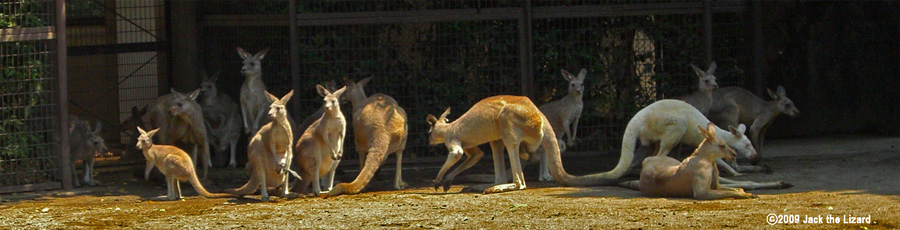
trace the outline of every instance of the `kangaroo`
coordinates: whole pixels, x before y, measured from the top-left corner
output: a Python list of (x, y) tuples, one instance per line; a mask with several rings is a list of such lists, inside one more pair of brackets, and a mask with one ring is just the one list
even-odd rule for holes
[(93, 132), (90, 128), (90, 124), (86, 121), (82, 120), (73, 115), (69, 115), (70, 124), (69, 127), (71, 163), (72, 174), (74, 178), (73, 183), (77, 186), (81, 186), (78, 179), (78, 175), (75, 169), (75, 164), (77, 160), (82, 160), (84, 168), (83, 170), (84, 174), (83, 181), (87, 185), (92, 186), (96, 186), (99, 182), (93, 179), (93, 174), (94, 158), (106, 154), (108, 149), (103, 138), (99, 136), (102, 127), (100, 122), (97, 122)]
[[(567, 146), (574, 146), (577, 133), (578, 124), (583, 107), (583, 103), (582, 99), (584, 88), (584, 80), (587, 73), (586, 69), (582, 68), (576, 77), (564, 69), (560, 70), (562, 75), (569, 83), (568, 92), (566, 96), (558, 100), (540, 106), (539, 109), (548, 120), (553, 128), (560, 145), (560, 152), (565, 152)], [(552, 181), (553, 179), (549, 172), (549, 166), (546, 158), (540, 152), (536, 157), (540, 158), (539, 181)], [(564, 134), (568, 137), (568, 141), (564, 143), (562, 139)]]
[(148, 113), (149, 106), (145, 106), (141, 109), (138, 109), (136, 105), (131, 108), (131, 115), (122, 122), (119, 126), (123, 133), (128, 136), (136, 139), (139, 135), (139, 133), (135, 133), (134, 130), (137, 127), (144, 126), (144, 123), (142, 119), (144, 115)]
[(679, 97), (677, 99), (684, 101), (698, 109), (703, 115), (708, 114), (711, 107), (714, 102), (712, 94), (718, 87), (714, 73), (716, 69), (716, 62), (712, 62), (707, 70), (704, 71), (692, 64), (690, 65), (698, 77), (698, 90), (690, 94)]
[[(477, 146), (489, 142), (493, 153), (496, 185), (485, 190), (484, 193), (495, 193), (526, 188), (519, 158), (527, 158), (528, 154), (533, 153), (540, 147), (544, 148), (551, 174), (558, 183), (564, 186), (583, 186), (612, 185), (618, 183), (617, 178), (610, 179), (601, 177), (597, 174), (582, 176), (572, 176), (563, 169), (560, 157), (559, 143), (549, 121), (527, 97), (503, 95), (482, 99), (456, 120), (451, 122), (446, 118), (450, 111), (449, 107), (438, 119), (429, 114), (426, 118), (430, 126), (428, 144), (433, 145), (444, 144), (450, 153), (434, 181), (435, 190), (443, 184), (444, 191), (448, 190), (452, 181), (457, 174), (471, 167), (480, 160), (484, 153)], [(504, 167), (503, 152), (504, 145), (510, 155), (513, 183), (507, 184)], [(446, 171), (455, 164), (465, 152), (468, 156), (462, 164), (445, 176)]]
[[(767, 90), (773, 101), (764, 101), (750, 92), (742, 88), (736, 87), (728, 87), (717, 90), (712, 94), (715, 100), (710, 111), (709, 117), (715, 124), (726, 125), (748, 124), (750, 140), (754, 144), (754, 148), (761, 151), (764, 141), (764, 135), (767, 128), (776, 117), (782, 113), (786, 114), (791, 117), (795, 117), (799, 115), (799, 111), (791, 100), (787, 96), (783, 86), (778, 86), (777, 91)], [(742, 171), (766, 171), (767, 168), (758, 166), (740, 167), (732, 168), (723, 162), (719, 164), (729, 172), (736, 173)], [(760, 157), (752, 159), (752, 164), (759, 164)]]
[[(212, 166), (209, 151), (209, 142), (207, 138), (205, 122), (203, 118), (201, 106), (195, 101), (200, 93), (200, 88), (187, 95), (185, 95), (173, 90), (172, 91), (173, 96), (171, 100), (171, 104), (167, 111), (169, 113), (167, 122), (159, 127), (161, 135), (160, 140), (161, 144), (173, 145), (179, 143), (192, 145), (191, 158), (203, 168), (202, 179), (207, 179), (208, 168)], [(197, 158), (198, 150), (203, 159)]]
[(248, 166), (252, 171), (250, 179), (246, 184), (239, 188), (226, 190), (227, 193), (236, 194), (240, 196), (252, 194), (259, 188), (262, 201), (269, 201), (269, 196), (267, 191), (268, 187), (275, 187), (278, 194), (285, 197), (291, 195), (288, 190), (288, 183), (290, 167), (293, 155), (293, 136), (291, 126), (285, 106), (293, 94), (293, 89), (280, 99), (264, 90), (266, 96), (272, 101), (268, 114), (271, 121), (260, 128), (250, 141), (248, 148)]
[(236, 145), (241, 133), (241, 125), (240, 110), (237, 104), (233, 102), (229, 96), (218, 92), (216, 85), (219, 73), (214, 74), (211, 78), (207, 76), (206, 72), (201, 70), (201, 76), (202, 82), (200, 88), (202, 96), (199, 101), (211, 143), (214, 147), (214, 152), (223, 153), (227, 150), (230, 150), (230, 155), (228, 167), (236, 168)]
[(246, 77), (242, 85), (240, 92), (240, 103), (241, 115), (243, 119), (243, 124), (244, 132), (249, 136), (255, 134), (261, 126), (268, 122), (262, 118), (266, 111), (266, 105), (270, 104), (265, 93), (266, 87), (261, 78), (262, 73), (261, 66), (261, 61), (265, 56), (269, 49), (267, 48), (257, 53), (252, 55), (241, 48), (237, 47), (237, 52), (243, 60), (243, 65), (240, 73)]
[(334, 196), (342, 194), (355, 194), (360, 192), (370, 181), (388, 154), (394, 153), (397, 158), (394, 188), (399, 189), (405, 188), (407, 184), (402, 181), (402, 155), (405, 148), (408, 134), (407, 115), (404, 109), (400, 107), (392, 97), (382, 94), (377, 94), (367, 97), (363, 87), (372, 79), (369, 77), (356, 82), (345, 78), (346, 89), (343, 95), (352, 104), (352, 122), (355, 146), (360, 159), (362, 169), (356, 179), (349, 183), (341, 183), (336, 185), (328, 192), (327, 196)]
[(149, 180), (150, 173), (154, 166), (158, 168), (166, 177), (167, 187), (167, 196), (164, 197), (165, 200), (174, 200), (181, 199), (180, 181), (188, 181), (201, 196), (211, 198), (234, 197), (232, 194), (213, 194), (208, 192), (199, 181), (194, 168), (193, 163), (187, 154), (182, 150), (174, 146), (168, 145), (154, 145), (152, 141), (152, 136), (156, 134), (159, 129), (154, 129), (148, 132), (138, 127), (136, 128), (140, 133), (136, 146), (137, 149), (141, 150), (146, 160), (145, 175), (145, 180)]
[(624, 187), (639, 190), (643, 195), (658, 197), (688, 197), (701, 200), (706, 200), (728, 198), (742, 199), (747, 198), (758, 198), (753, 194), (744, 192), (742, 188), (733, 188), (722, 186), (718, 180), (718, 170), (715, 164), (715, 159), (725, 158), (733, 161), (737, 153), (722, 140), (716, 136), (717, 128), (714, 124), (708, 123), (707, 129), (697, 126), (700, 134), (704, 138), (692, 155), (680, 162), (673, 158), (666, 156), (652, 156), (644, 159), (639, 181), (630, 181), (619, 184)]
[[(150, 123), (150, 128), (155, 129), (167, 130), (172, 116), (169, 111), (169, 109), (172, 105), (174, 100), (178, 94), (174, 89), (170, 88), (170, 93), (165, 95), (159, 96), (156, 100), (155, 104), (151, 106), (147, 115)], [(163, 140), (166, 138), (165, 135), (158, 135), (157, 139), (159, 143), (171, 143), (167, 140)]]
[(327, 89), (321, 85), (316, 85), (317, 89), (320, 95), (324, 97), (324, 101), (323, 105), (324, 111), (323, 115), (309, 126), (304, 132), (297, 142), (294, 152), (298, 154), (296, 158), (296, 163), (300, 170), (300, 176), (306, 179), (295, 181), (295, 190), (299, 190), (301, 194), (306, 194), (307, 187), (312, 183), (313, 195), (319, 195), (322, 193), (320, 183), (320, 178), (325, 175), (325, 186), (327, 190), (332, 190), (334, 175), (343, 153), (343, 146), (346, 128), (346, 121), (340, 109), (340, 96), (346, 91), (346, 86), (332, 93)]

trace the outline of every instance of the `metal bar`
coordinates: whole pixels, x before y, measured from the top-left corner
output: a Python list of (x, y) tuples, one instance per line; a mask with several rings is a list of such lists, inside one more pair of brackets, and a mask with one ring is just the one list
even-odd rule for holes
[(531, 0), (524, 1), (524, 3), (519, 22), (519, 41), (520, 71), (522, 95), (533, 99), (534, 84), (533, 69), (532, 34), (532, 17), (531, 19), (532, 7)]
[(159, 42), (130, 43), (101, 45), (81, 46), (68, 47), (69, 56), (83, 56), (94, 55), (117, 54), (123, 53), (146, 52), (153, 52), (168, 49), (168, 42), (157, 41)]
[[(292, 88), (299, 91), (301, 87), (299, 76), (299, 68), (300, 63), (299, 48), (299, 37), (297, 29), (297, 23), (296, 0), (289, 0), (289, 10), (290, 26), (289, 30), (290, 44), (290, 71), (292, 84)], [(299, 108), (301, 105), (301, 100), (293, 100), (294, 108)]]
[(52, 26), (46, 26), (44, 27), (34, 27), (22, 28), (4, 29), (0, 29), (0, 42), (28, 41), (41, 40), (50, 40), (55, 38), (54, 32), (55, 28)]
[(133, 25), (137, 28), (151, 36), (152, 36), (157, 40), (162, 40), (157, 35), (144, 28), (133, 21), (122, 15), (118, 13), (115, 9), (111, 9), (102, 3), (97, 1), (98, 0), (92, 0), (91, 2), (98, 5), (104, 9), (112, 13), (118, 17), (129, 23)]
[(753, 59), (752, 62), (753, 90), (756, 95), (765, 95), (764, 89), (765, 81), (764, 76), (762, 73), (763, 64), (762, 55), (762, 47), (761, 4), (760, 0), (752, 0), (751, 4), (752, 14), (752, 54)]
[(0, 194), (16, 193), (21, 192), (37, 191), (44, 190), (54, 190), (63, 187), (63, 189), (72, 189), (70, 188), (65, 188), (65, 186), (61, 186), (61, 182), (46, 182), (48, 183), (30, 184), (4, 187), (0, 187)]
[(714, 60), (713, 53), (713, 42), (712, 19), (712, 13), (711, 0), (703, 0), (703, 17), (704, 55), (704, 59), (705, 63), (703, 63), (704, 66), (709, 64)]
[(66, 190), (72, 189), (72, 179), (71, 158), (69, 149), (68, 116), (68, 102), (67, 79), (67, 58), (66, 23), (65, 0), (56, 0), (56, 32), (58, 36), (56, 44), (57, 54), (57, 71), (58, 93), (59, 112), (58, 116), (59, 122), (59, 129), (60, 141), (59, 145), (60, 159), (59, 158), (62, 182), (62, 188)]

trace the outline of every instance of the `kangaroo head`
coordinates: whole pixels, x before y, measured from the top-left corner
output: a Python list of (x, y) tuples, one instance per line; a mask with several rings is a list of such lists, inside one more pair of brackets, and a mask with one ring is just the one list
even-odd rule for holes
[(345, 83), (347, 88), (344, 94), (343, 101), (357, 101), (367, 98), (365, 93), (364, 88), (367, 84), (373, 77), (369, 77), (361, 80), (357, 82), (354, 82), (348, 78), (344, 78)]
[(155, 135), (159, 129), (154, 129), (149, 131), (144, 131), (141, 127), (137, 127), (138, 132), (139, 130), (139, 135), (138, 140), (136, 146), (137, 149), (148, 149), (153, 145), (152, 138)]
[(84, 149), (94, 153), (94, 156), (101, 156), (109, 152), (104, 140), (100, 135), (102, 127), (101, 123), (99, 122), (96, 123), (94, 130), (91, 130), (89, 122), (82, 120), (78, 120), (74, 126), (71, 130), (73, 135), (79, 135), (85, 138), (84, 139), (85, 143), (79, 143), (84, 145)]
[(736, 128), (732, 126), (728, 126), (729, 132), (718, 132), (717, 137), (721, 139), (736, 151), (745, 157), (752, 160), (757, 158), (757, 153), (748, 137), (744, 134), (748, 128), (744, 124), (741, 124)]
[(714, 90), (718, 87), (714, 73), (716, 69), (716, 63), (712, 62), (709, 67), (708, 70), (704, 71), (691, 63), (691, 67), (699, 78), (698, 90), (704, 92), (710, 92)]
[(197, 89), (187, 95), (181, 93), (173, 90), (170, 91), (176, 95), (169, 109), (171, 115), (174, 116), (185, 118), (189, 117), (196, 108), (194, 106), (195, 101), (200, 93), (202, 89)]
[(269, 50), (269, 48), (264, 49), (257, 53), (252, 55), (241, 48), (237, 47), (237, 51), (240, 56), (243, 60), (243, 65), (241, 69), (241, 74), (248, 76), (259, 76), (261, 73), (261, 61)]
[(430, 126), (429, 131), (429, 139), (428, 141), (429, 145), (435, 145), (440, 144), (445, 142), (445, 137), (444, 135), (445, 131), (449, 126), (447, 116), (450, 112), (450, 106), (440, 116), (439, 118), (435, 118), (433, 115), (429, 114), (427, 115), (426, 119)]
[(728, 146), (726, 142), (716, 136), (716, 126), (712, 123), (708, 123), (707, 128), (704, 129), (702, 126), (698, 125), (697, 127), (704, 138), (700, 145), (697, 149), (696, 154), (704, 154), (712, 159), (723, 158), (729, 161), (733, 161), (736, 155), (735, 150)]
[(221, 71), (219, 71), (213, 74), (212, 77), (207, 76), (206, 70), (201, 70), (200, 74), (201, 76), (200, 92), (206, 97), (213, 97), (217, 95), (217, 90), (216, 83), (218, 78)]
[(564, 69), (561, 69), (561, 73), (564, 78), (569, 81), (569, 85), (568, 90), (569, 94), (573, 94), (579, 96), (581, 96), (584, 90), (584, 81), (587, 71), (585, 68), (582, 68), (579, 73), (577, 77), (573, 75)]
[(341, 96), (347, 88), (346, 86), (339, 89), (333, 92), (329, 91), (326, 87), (317, 84), (316, 87), (319, 94), (324, 98), (324, 102), (323, 106), (326, 112), (330, 114), (334, 114), (334, 112), (340, 113), (340, 100)]
[[(139, 110), (136, 105), (131, 108), (131, 115), (124, 121), (119, 125), (121, 129), (128, 133), (128, 135), (132, 135), (129, 130), (133, 130), (133, 127), (137, 127), (143, 125), (142, 117), (146, 114), (148, 110), (148, 106), (144, 106), (143, 108)], [(136, 136), (131, 136), (134, 137)]]
[(269, 118), (274, 121), (279, 121), (283, 119), (286, 119), (287, 115), (286, 105), (288, 101), (291, 97), (294, 91), (292, 90), (289, 92), (280, 99), (276, 97), (267, 91), (265, 93), (271, 102), (270, 108), (268, 112)]
[(798, 116), (800, 112), (795, 106), (795, 105), (786, 95), (785, 90), (783, 86), (777, 86), (777, 92), (770, 89), (767, 89), (769, 95), (774, 99), (777, 104), (777, 109), (778, 107), (779, 112), (786, 114), (789, 116), (794, 117)]

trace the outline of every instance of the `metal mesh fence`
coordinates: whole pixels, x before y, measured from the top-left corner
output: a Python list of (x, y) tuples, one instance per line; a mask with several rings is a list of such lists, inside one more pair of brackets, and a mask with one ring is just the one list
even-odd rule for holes
[(21, 191), (31, 188), (42, 188), (59, 187), (57, 176), (58, 166), (57, 161), (58, 135), (59, 129), (57, 121), (58, 109), (55, 70), (55, 42), (52, 38), (55, 7), (54, 1), (0, 1), (0, 192)]

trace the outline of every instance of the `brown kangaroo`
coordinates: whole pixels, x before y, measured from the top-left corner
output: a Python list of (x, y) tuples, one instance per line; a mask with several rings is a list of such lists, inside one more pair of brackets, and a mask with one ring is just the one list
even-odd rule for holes
[(305, 195), (311, 182), (313, 195), (321, 195), (320, 179), (324, 176), (326, 190), (332, 190), (334, 175), (343, 153), (343, 146), (346, 128), (346, 121), (340, 109), (339, 99), (346, 89), (344, 87), (332, 93), (321, 85), (317, 85), (317, 89), (320, 95), (324, 97), (323, 107), (324, 111), (321, 117), (310, 125), (304, 132), (295, 145), (296, 162), (300, 175), (304, 179), (295, 181), (294, 190)]
[(240, 110), (237, 104), (227, 95), (219, 93), (217, 89), (216, 83), (219, 73), (215, 73), (212, 77), (207, 77), (205, 70), (200, 72), (202, 81), (200, 89), (202, 95), (199, 101), (211, 143), (214, 147), (214, 152), (223, 154), (226, 150), (230, 150), (230, 156), (228, 166), (232, 168), (236, 167), (236, 145), (241, 133), (241, 125)]
[(188, 181), (201, 196), (211, 198), (234, 197), (235, 195), (219, 193), (214, 194), (207, 191), (200, 182), (193, 167), (193, 163), (188, 155), (182, 150), (174, 146), (168, 145), (154, 145), (152, 141), (152, 137), (160, 129), (154, 129), (148, 132), (145, 131), (139, 127), (136, 127), (140, 133), (136, 147), (141, 150), (146, 160), (145, 180), (149, 180), (150, 173), (154, 166), (166, 176), (167, 189), (167, 195), (157, 199), (172, 200), (182, 199), (180, 185), (180, 181)]
[[(567, 95), (560, 99), (540, 106), (539, 109), (547, 118), (553, 128), (560, 145), (560, 152), (565, 152), (567, 146), (574, 146), (577, 133), (578, 125), (583, 108), (583, 103), (582, 99), (584, 90), (584, 82), (587, 70), (582, 67), (577, 77), (564, 69), (561, 70), (561, 74), (569, 83)], [(539, 181), (552, 181), (553, 179), (549, 172), (549, 166), (544, 155), (539, 153), (536, 157), (540, 159), (539, 172)], [(568, 141), (564, 144), (563, 139), (563, 135), (567, 135)]]
[[(172, 145), (179, 143), (192, 145), (191, 157), (194, 161), (203, 167), (202, 179), (207, 179), (208, 168), (212, 166), (209, 151), (209, 143), (205, 123), (200, 106), (196, 101), (201, 89), (197, 89), (188, 95), (185, 95), (173, 90), (171, 94), (174, 94), (171, 104), (167, 111), (169, 112), (168, 121), (159, 128), (161, 133), (160, 143)], [(199, 149), (202, 159), (196, 157)]]
[(240, 92), (240, 106), (244, 130), (248, 135), (252, 135), (256, 133), (262, 125), (268, 123), (262, 118), (266, 111), (266, 106), (270, 104), (265, 93), (266, 87), (262, 80), (262, 76), (261, 61), (265, 56), (269, 49), (267, 48), (257, 53), (252, 55), (238, 46), (236, 49), (243, 61), (241, 72), (246, 78), (242, 85)]
[(73, 115), (69, 115), (69, 131), (70, 137), (69, 142), (71, 156), (71, 168), (74, 179), (72, 180), (75, 186), (81, 186), (78, 179), (75, 164), (76, 160), (82, 160), (84, 167), (84, 176), (83, 180), (87, 186), (96, 186), (99, 182), (93, 179), (93, 174), (94, 158), (106, 154), (108, 149), (103, 138), (99, 136), (101, 129), (101, 123), (97, 122), (93, 132), (88, 122), (80, 119)]
[(718, 87), (714, 73), (716, 69), (716, 63), (712, 62), (707, 70), (704, 71), (692, 64), (690, 66), (694, 71), (698, 78), (698, 90), (690, 94), (679, 97), (677, 99), (684, 101), (698, 109), (704, 115), (708, 114), (714, 100), (712, 94)]
[(382, 94), (377, 94), (367, 97), (363, 88), (372, 78), (361, 79), (358, 83), (345, 78), (346, 86), (344, 98), (350, 101), (353, 109), (352, 125), (356, 150), (359, 156), (362, 169), (356, 179), (350, 183), (341, 183), (336, 185), (328, 192), (327, 196), (334, 196), (342, 194), (355, 194), (360, 192), (370, 181), (388, 154), (394, 153), (397, 158), (394, 185), (395, 189), (401, 189), (407, 186), (402, 180), (402, 153), (405, 148), (408, 133), (407, 118), (405, 110), (399, 106), (392, 97)]

